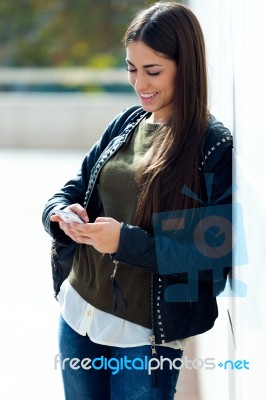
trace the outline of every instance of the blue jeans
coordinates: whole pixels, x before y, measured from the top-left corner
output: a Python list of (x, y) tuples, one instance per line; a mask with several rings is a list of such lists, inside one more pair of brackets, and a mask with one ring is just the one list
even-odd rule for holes
[[(128, 348), (121, 348), (97, 344), (91, 341), (88, 336), (82, 336), (75, 332), (61, 317), (59, 333), (59, 347), (60, 353), (58, 356), (57, 362), (61, 367), (63, 381), (66, 400), (173, 400), (175, 393), (175, 389), (179, 373), (180, 362), (176, 360), (174, 364), (176, 368), (171, 368), (170, 365), (171, 360), (182, 358), (182, 351), (156, 345), (157, 357), (161, 356), (168, 359), (163, 364), (163, 368), (159, 369), (159, 360), (152, 360), (151, 349), (150, 345)], [(152, 383), (154, 374), (158, 373), (159, 379), (159, 387), (155, 387)], [(158, 367), (156, 370), (151, 372), (148, 367), (149, 361), (154, 369)]]

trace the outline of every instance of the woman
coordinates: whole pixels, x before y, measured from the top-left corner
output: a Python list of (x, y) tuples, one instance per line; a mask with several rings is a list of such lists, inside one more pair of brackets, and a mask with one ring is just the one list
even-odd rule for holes
[[(182, 242), (184, 252), (178, 250), (180, 241), (172, 240), (171, 250), (160, 245), (160, 237), (156, 233), (162, 215), (166, 234), (177, 231), (175, 214), (182, 210), (194, 210), (194, 215), (202, 206), (231, 204), (229, 191), (232, 176), (231, 165), (232, 142), (229, 131), (208, 112), (205, 50), (202, 31), (194, 14), (186, 7), (174, 2), (159, 2), (139, 13), (131, 23), (124, 38), (129, 81), (134, 88), (141, 102), (141, 107), (134, 107), (124, 110), (107, 128), (101, 138), (85, 157), (79, 173), (47, 202), (43, 215), (43, 223), (48, 233), (64, 245), (71, 240), (78, 244), (70, 275), (63, 283), (57, 297), (61, 306), (61, 315), (59, 337), (60, 353), (57, 363), (61, 365), (66, 399), (113, 399), (173, 400), (184, 347), (188, 338), (211, 329), (218, 314), (215, 296), (224, 289), (227, 269), (214, 270), (212, 266), (198, 271), (197, 256), (192, 264), (181, 262), (181, 256), (191, 250), (195, 239)], [(76, 213), (85, 223), (67, 222), (55, 214), (57, 209)], [(197, 286), (189, 285), (192, 274)], [(211, 197), (207, 183), (211, 175)], [(162, 358), (170, 360), (161, 364)], [(168, 292), (171, 286), (175, 292)]]

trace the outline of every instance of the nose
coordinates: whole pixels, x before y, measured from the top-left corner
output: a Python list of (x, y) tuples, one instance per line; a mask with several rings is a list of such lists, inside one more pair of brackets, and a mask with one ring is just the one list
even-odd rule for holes
[(146, 73), (138, 72), (135, 77), (134, 86), (135, 90), (138, 92), (142, 92), (146, 90), (148, 85), (148, 81)]

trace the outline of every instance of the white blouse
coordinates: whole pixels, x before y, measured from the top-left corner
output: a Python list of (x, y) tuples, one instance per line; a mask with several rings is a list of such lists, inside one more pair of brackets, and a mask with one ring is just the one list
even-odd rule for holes
[[(136, 324), (102, 311), (94, 307), (84, 300), (70, 284), (67, 278), (61, 286), (60, 291), (57, 297), (60, 304), (61, 312), (63, 318), (72, 329), (83, 336), (88, 335), (93, 342), (104, 345), (126, 348), (147, 345), (151, 344), (149, 338), (152, 334), (152, 330)], [(183, 350), (188, 339), (178, 340), (160, 345)]]

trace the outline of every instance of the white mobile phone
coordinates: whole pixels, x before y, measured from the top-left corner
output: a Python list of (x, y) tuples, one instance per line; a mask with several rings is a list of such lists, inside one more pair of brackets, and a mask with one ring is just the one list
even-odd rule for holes
[(85, 223), (85, 221), (80, 217), (76, 214), (72, 212), (68, 212), (61, 210), (54, 210), (54, 213), (60, 217), (63, 220), (68, 223), (74, 222), (79, 223)]

